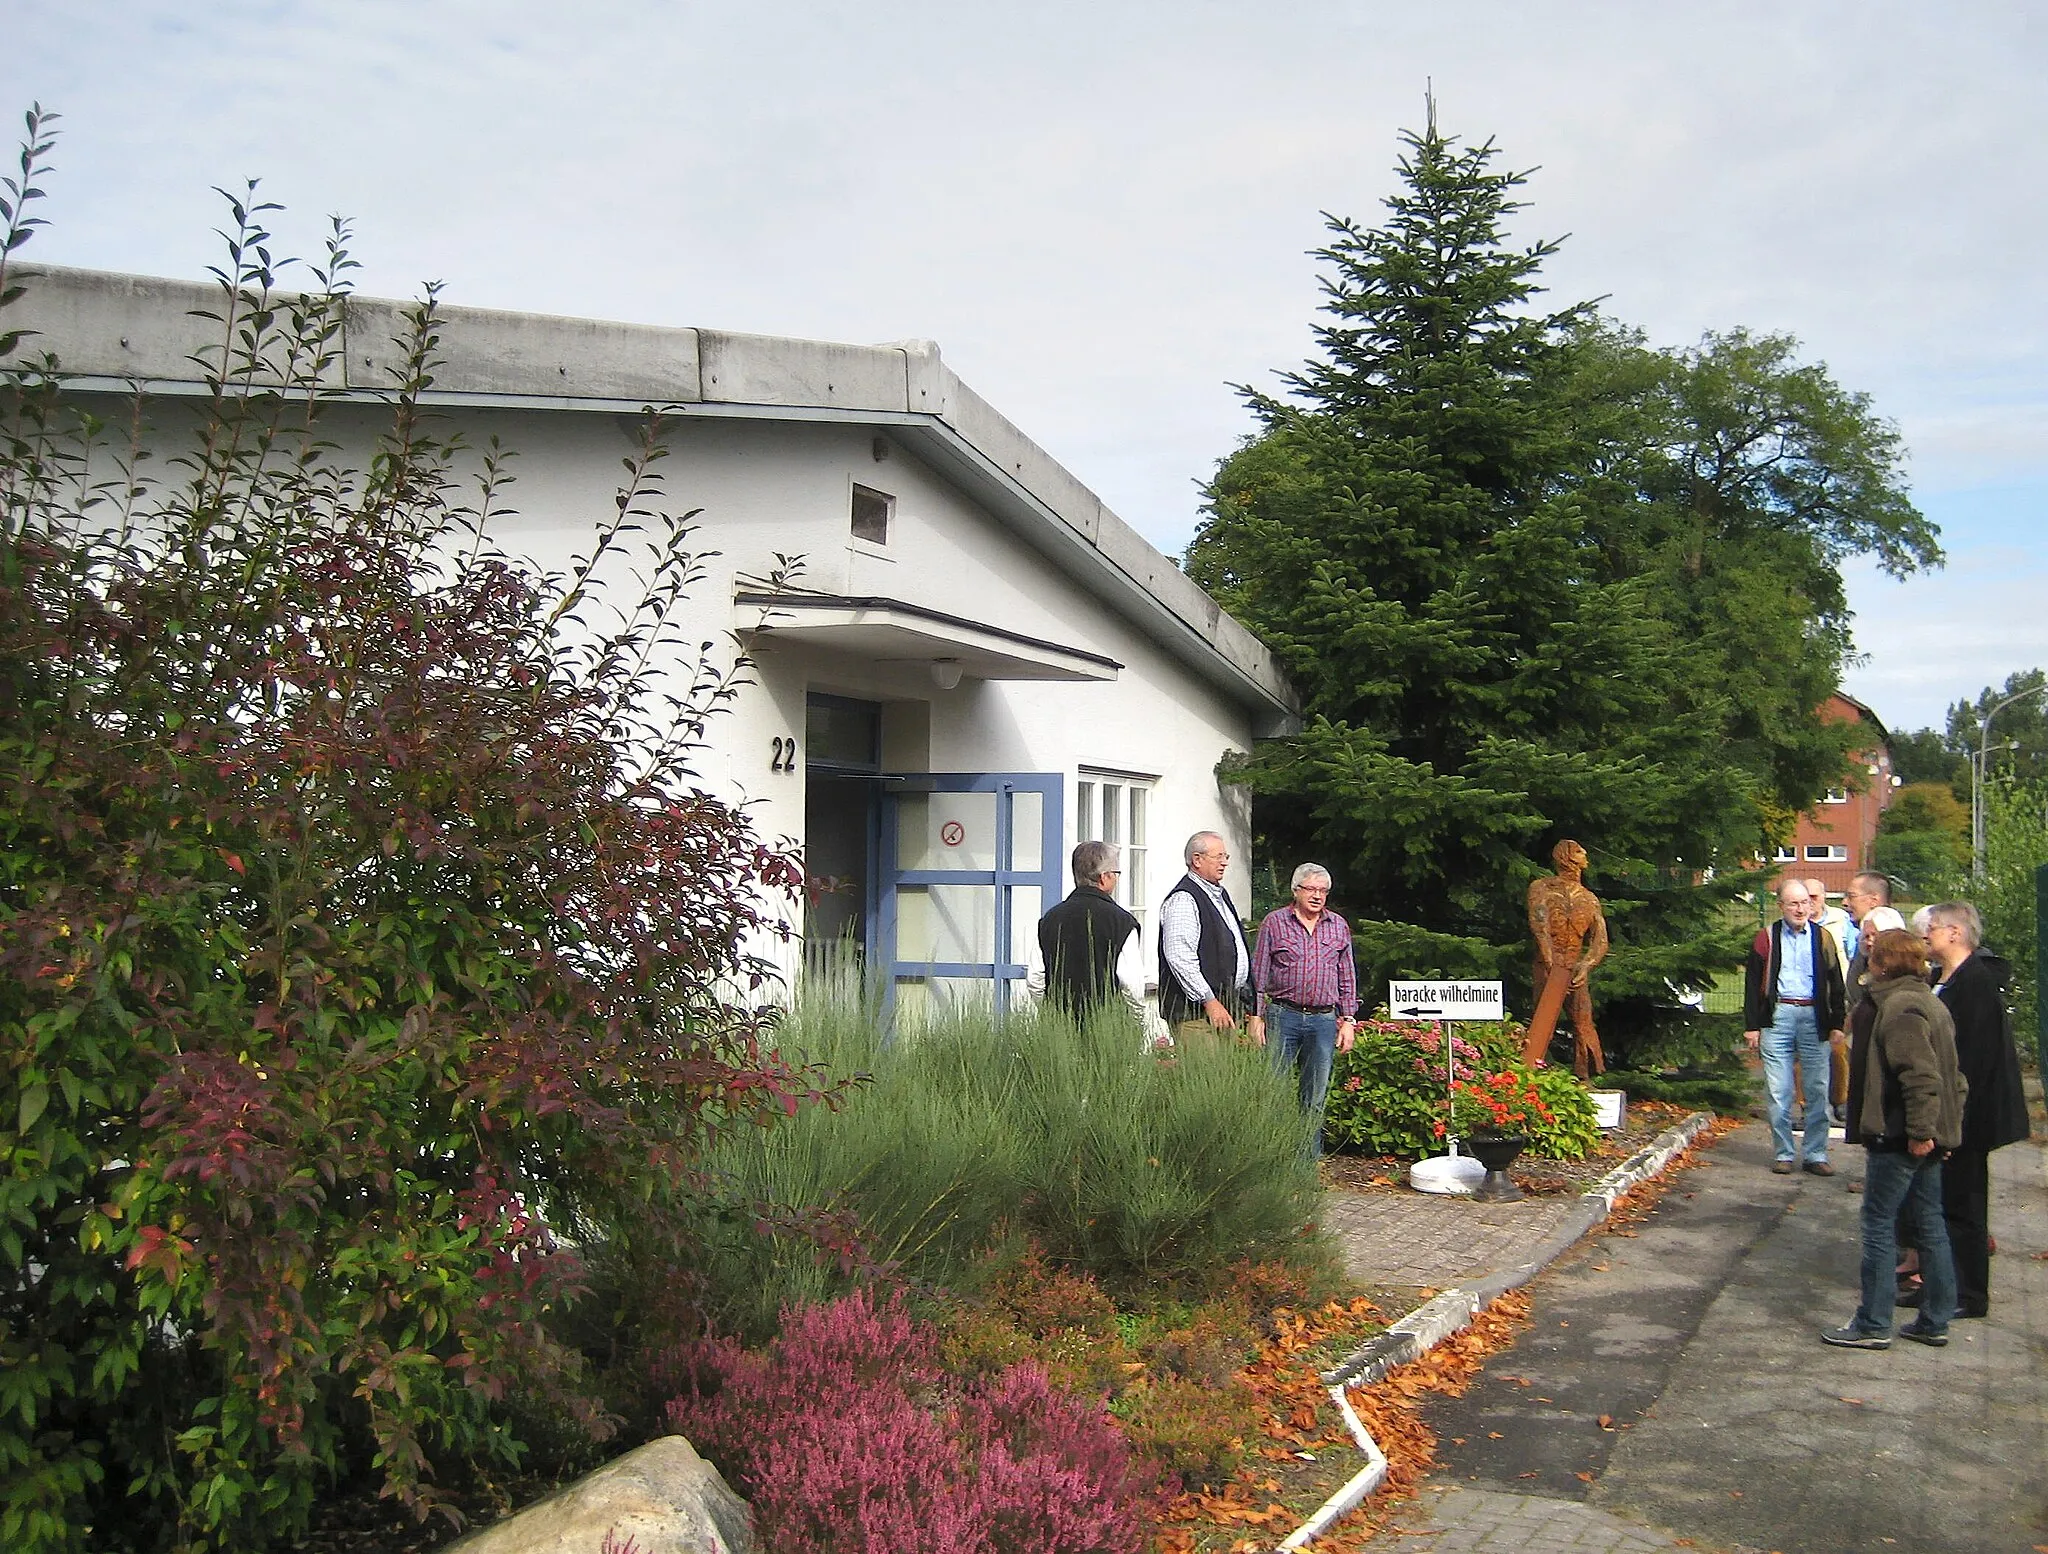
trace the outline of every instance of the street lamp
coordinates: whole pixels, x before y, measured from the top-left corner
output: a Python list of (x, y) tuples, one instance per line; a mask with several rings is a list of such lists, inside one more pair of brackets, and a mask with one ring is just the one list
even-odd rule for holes
[[(2048, 692), (2048, 682), (2016, 693), (1997, 703), (1984, 717), (1980, 726), (1980, 744), (1973, 760), (1972, 817), (1973, 879), (1981, 885), (1985, 875), (1986, 859), (1985, 814), (1983, 798), (1986, 760), (1989, 752), (1988, 737), (1991, 723), (1999, 711), (2015, 702)], [(1999, 749), (2016, 748), (2016, 743), (2010, 742)]]

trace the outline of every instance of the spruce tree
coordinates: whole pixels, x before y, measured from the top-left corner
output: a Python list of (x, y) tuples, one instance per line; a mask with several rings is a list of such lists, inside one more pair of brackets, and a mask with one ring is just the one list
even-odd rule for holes
[[(1391, 974), (1503, 975), (1526, 988), (1525, 890), (1563, 836), (1587, 845), (1618, 944), (1600, 990), (1642, 1001), (1706, 979), (1732, 952), (1716, 907), (1742, 884), (1740, 865), (1841, 772), (1846, 735), (1817, 717), (1847, 644), (1836, 559), (1885, 535), (1904, 566), (1930, 558), (1932, 534), (1896, 490), (1896, 440), (1854, 395), (1827, 401), (1849, 424), (1815, 461), (1814, 489), (1836, 494), (1849, 475), (1869, 476), (1835, 511), (1753, 475), (1770, 461), (1739, 445), (1713, 460), (1714, 430), (1688, 395), (1731, 420), (1753, 407), (1707, 377), (1731, 341), (1711, 340), (1690, 356), (1654, 352), (1583, 305), (1541, 311), (1539, 273), (1554, 244), (1512, 247), (1505, 233), (1526, 175), (1499, 169), (1493, 143), (1461, 148), (1432, 118), (1424, 133), (1405, 135), (1399, 185), (1378, 227), (1329, 216), (1318, 354), (1276, 396), (1245, 390), (1263, 430), (1219, 466), (1187, 569), (1272, 645), (1305, 697), (1303, 731), (1262, 745), (1226, 773), (1251, 788), (1260, 849), (1282, 867), (1311, 856), (1336, 869), (1369, 989)], [(1772, 357), (1747, 382), (1801, 428), (1819, 424), (1787, 399), (1790, 369)]]

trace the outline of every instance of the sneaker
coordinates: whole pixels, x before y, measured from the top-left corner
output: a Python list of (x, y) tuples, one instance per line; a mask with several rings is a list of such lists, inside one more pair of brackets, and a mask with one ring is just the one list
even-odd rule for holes
[(1821, 1335), (1824, 1342), (1832, 1346), (1875, 1351), (1889, 1350), (1892, 1339), (1883, 1333), (1869, 1333), (1852, 1325), (1832, 1330), (1824, 1330)]
[(1804, 1162), (1803, 1168), (1807, 1173), (1823, 1177), (1832, 1177), (1835, 1173), (1835, 1168), (1825, 1159)]
[(1898, 1330), (1897, 1337), (1932, 1347), (1945, 1347), (1949, 1342), (1949, 1335), (1946, 1330), (1933, 1328), (1922, 1319), (1915, 1321)]
[(1774, 1174), (1785, 1175), (1792, 1174), (1795, 1165), (1789, 1160), (1779, 1160), (1774, 1162), (1770, 1169)]

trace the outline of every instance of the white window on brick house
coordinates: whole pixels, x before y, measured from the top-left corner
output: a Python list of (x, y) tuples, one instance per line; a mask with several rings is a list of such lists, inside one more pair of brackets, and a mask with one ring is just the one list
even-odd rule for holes
[(1804, 849), (1805, 860), (1815, 862), (1847, 862), (1849, 857), (1847, 845), (1809, 844)]
[(1845, 789), (1835, 788), (1826, 791), (1822, 802), (1831, 805), (1847, 804), (1849, 795)]
[(1776, 862), (1784, 863), (1797, 861), (1796, 851), (1790, 846), (1781, 846), (1776, 849), (1774, 857)]

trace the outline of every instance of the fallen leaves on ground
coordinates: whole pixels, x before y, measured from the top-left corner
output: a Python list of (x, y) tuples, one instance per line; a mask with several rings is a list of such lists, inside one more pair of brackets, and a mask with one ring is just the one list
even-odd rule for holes
[(1420, 1416), (1424, 1405), (1435, 1396), (1462, 1396), (1487, 1359), (1510, 1346), (1528, 1322), (1529, 1297), (1516, 1290), (1501, 1297), (1480, 1312), (1469, 1326), (1441, 1342), (1418, 1360), (1397, 1368), (1373, 1386), (1350, 1388), (1351, 1405), (1388, 1460), (1388, 1475), (1379, 1491), (1314, 1544), (1318, 1554), (1357, 1554), (1404, 1500), (1410, 1499), (1433, 1467), (1437, 1437)]
[[(1239, 1373), (1264, 1402), (1270, 1443), (1257, 1449), (1258, 1458), (1218, 1490), (1186, 1493), (1161, 1509), (1153, 1542), (1157, 1554), (1192, 1554), (1204, 1530), (1256, 1527), (1272, 1530), (1264, 1537), (1231, 1541), (1228, 1554), (1251, 1554), (1271, 1548), (1280, 1534), (1307, 1519), (1317, 1507), (1288, 1507), (1272, 1497), (1281, 1487), (1266, 1464), (1352, 1443), (1307, 1353), (1351, 1324), (1379, 1319), (1370, 1301), (1331, 1304), (1308, 1316), (1284, 1314), (1255, 1364)], [(1372, 1386), (1348, 1390), (1353, 1409), (1388, 1460), (1388, 1474), (1379, 1491), (1314, 1543), (1317, 1554), (1359, 1554), (1404, 1501), (1411, 1499), (1434, 1465), (1437, 1437), (1419, 1415), (1432, 1396), (1462, 1396), (1487, 1359), (1510, 1346), (1529, 1320), (1530, 1298), (1518, 1289), (1495, 1299), (1470, 1325)], [(1652, 1212), (1675, 1176), (1740, 1122), (1717, 1117), (1655, 1177), (1624, 1194), (1597, 1232), (1633, 1237), (1631, 1226)], [(1527, 1377), (1503, 1377), (1518, 1386), (1530, 1386)], [(1424, 1300), (1438, 1292), (1424, 1288)]]
[(1273, 1475), (1273, 1465), (1353, 1443), (1319, 1378), (1315, 1354), (1333, 1339), (1361, 1338), (1384, 1322), (1384, 1315), (1368, 1298), (1327, 1303), (1312, 1313), (1276, 1312), (1271, 1336), (1261, 1343), (1256, 1360), (1238, 1373), (1258, 1397), (1266, 1420), (1266, 1440), (1249, 1454), (1254, 1458), (1228, 1483), (1213, 1491), (1197, 1490), (1182, 1495), (1161, 1509), (1154, 1547), (1162, 1554), (1184, 1554), (1195, 1549), (1200, 1528), (1273, 1528), (1274, 1535), (1232, 1543), (1233, 1552), (1268, 1549), (1316, 1508), (1292, 1508), (1273, 1497), (1284, 1487)]

